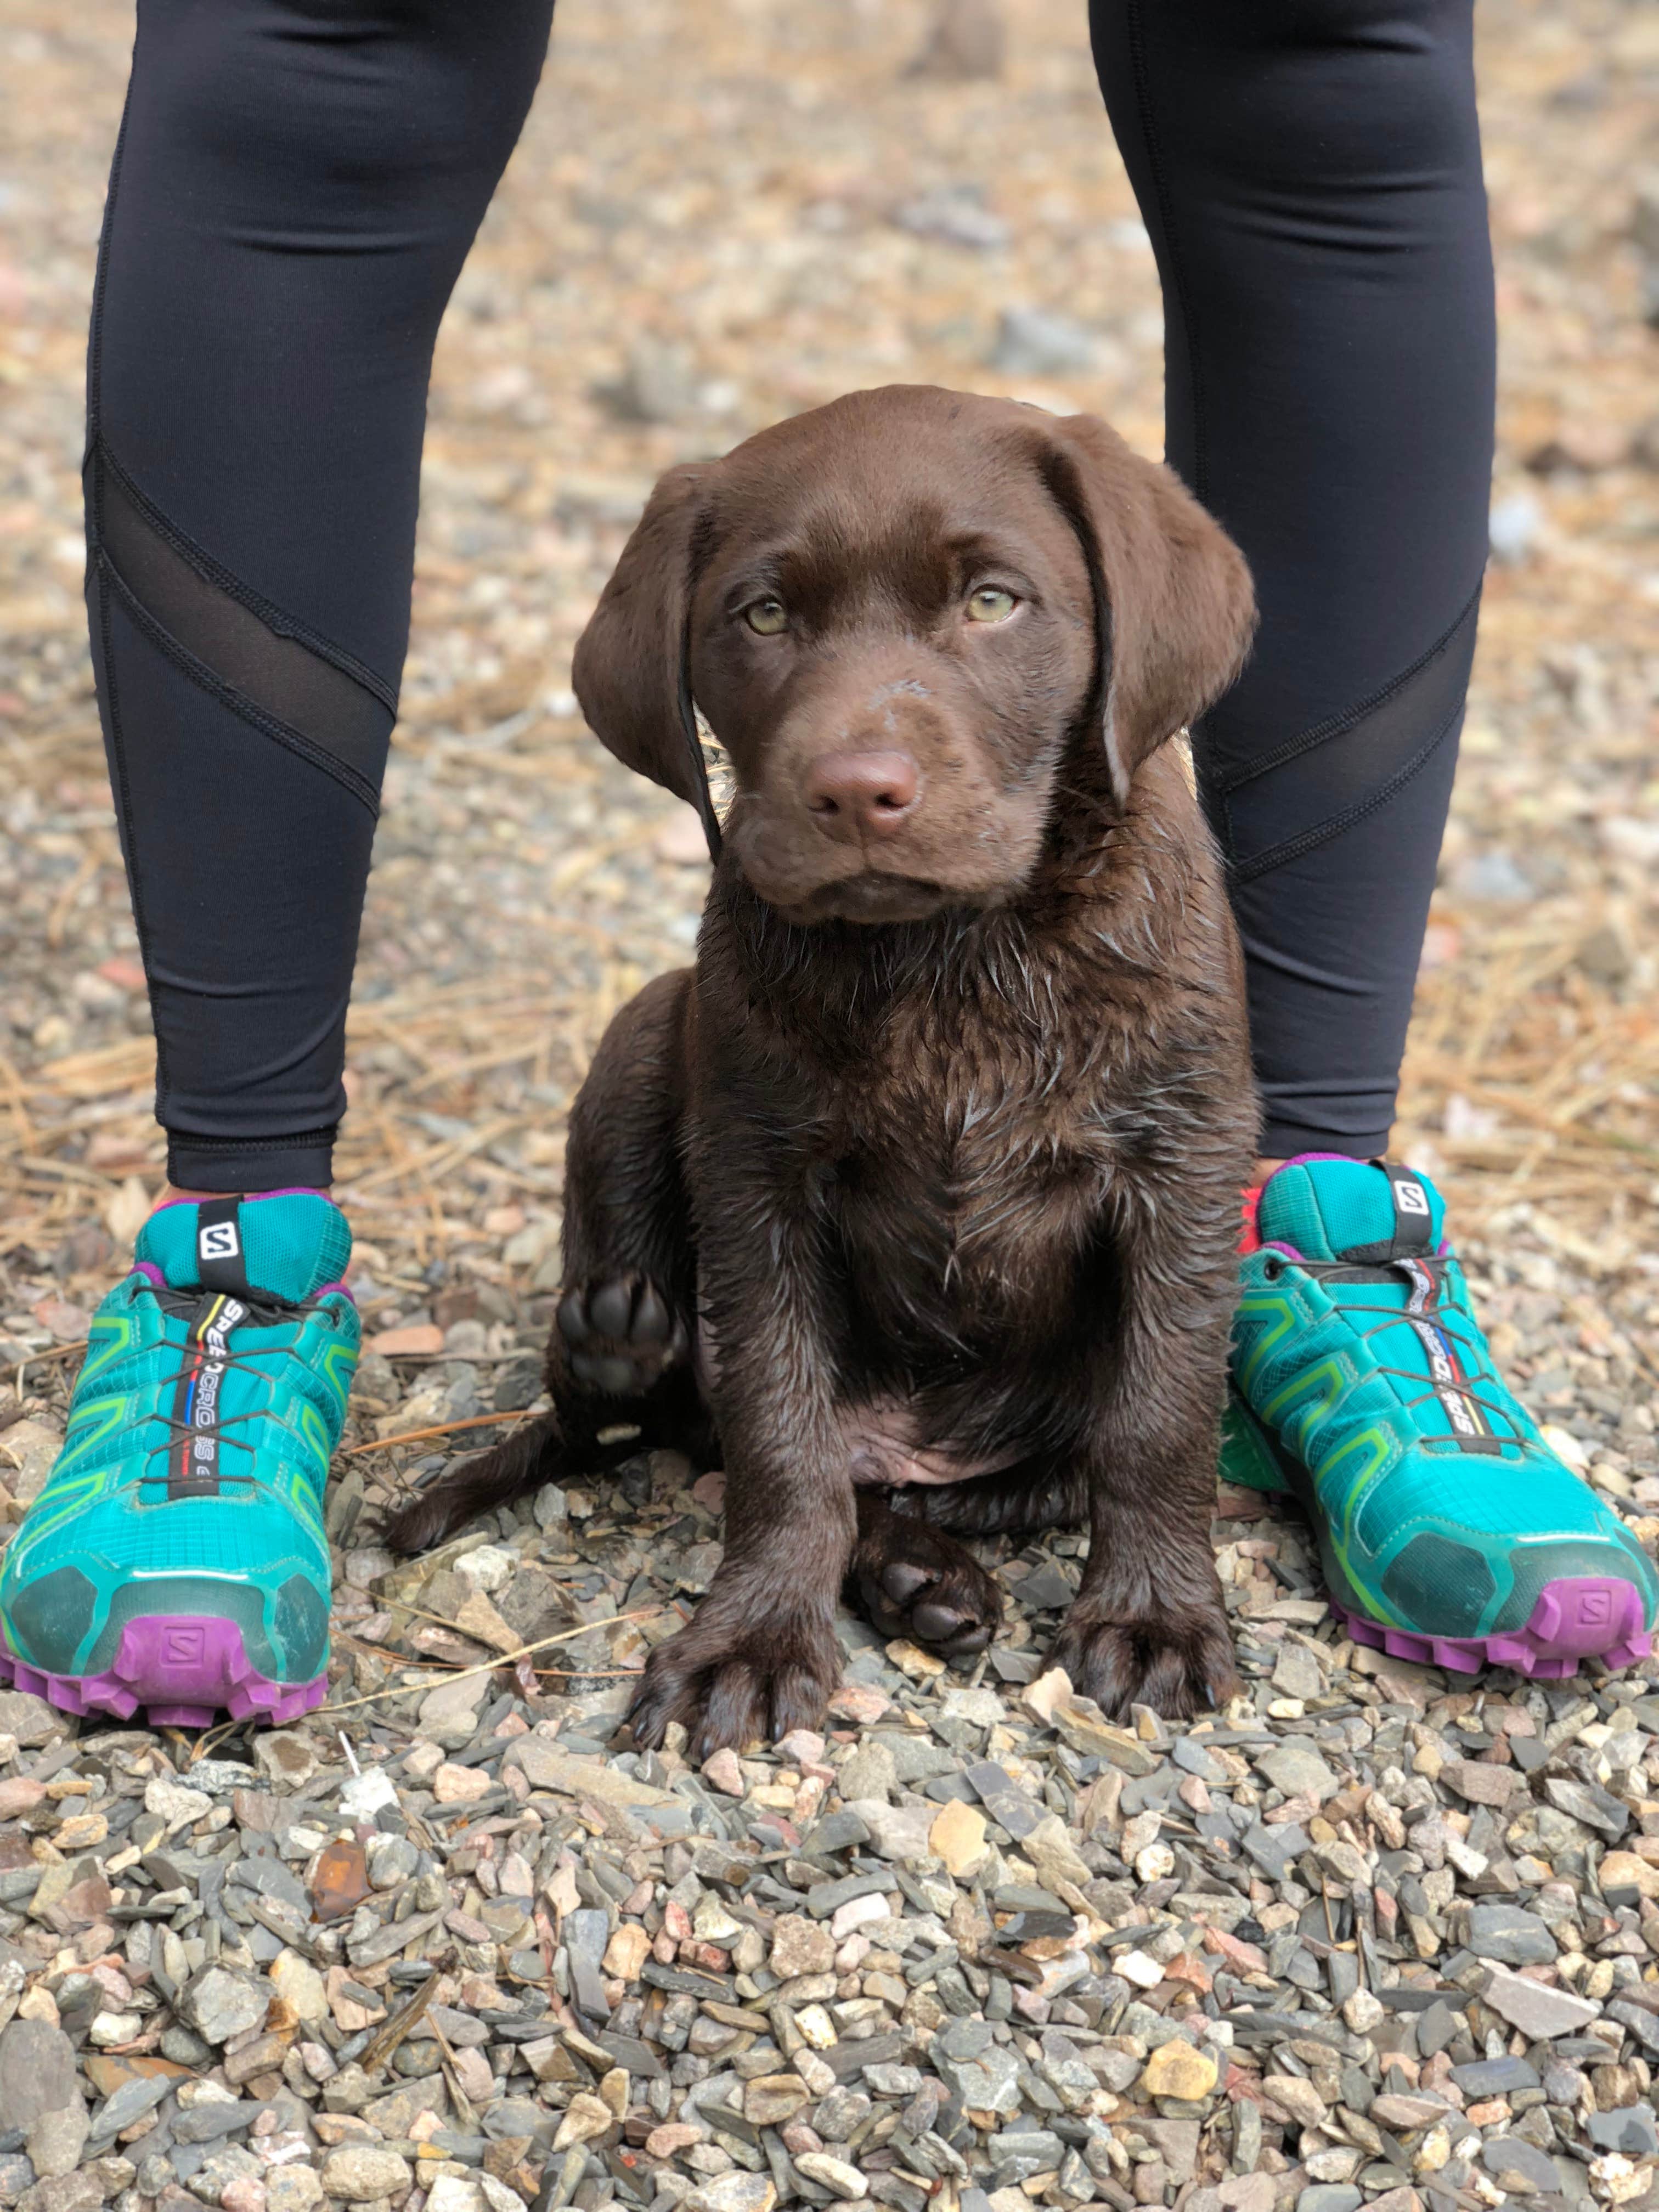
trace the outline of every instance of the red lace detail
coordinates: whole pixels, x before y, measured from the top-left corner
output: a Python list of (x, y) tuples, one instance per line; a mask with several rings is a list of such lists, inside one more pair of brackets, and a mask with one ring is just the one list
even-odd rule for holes
[(1266, 1185), (1256, 1185), (1245, 1189), (1242, 1194), (1241, 1206), (1241, 1233), (1237, 1251), (1241, 1257), (1260, 1249), (1261, 1242), (1259, 1233), (1257, 1219), (1258, 1207)]

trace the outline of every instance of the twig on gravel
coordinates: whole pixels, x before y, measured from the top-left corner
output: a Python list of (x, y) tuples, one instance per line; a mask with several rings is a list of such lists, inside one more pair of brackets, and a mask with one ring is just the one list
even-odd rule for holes
[(353, 1456), (389, 1449), (398, 1444), (423, 1441), (445, 1435), (519, 1419), (531, 1409), (522, 1408), (506, 1412), (471, 1417), (455, 1421), (425, 1427), (359, 1444), (347, 1449), (342, 1456)]
[[(453, 1682), (489, 1673), (543, 1650), (592, 1632), (594, 1628), (608, 1628), (653, 1615), (663, 1608), (653, 1606), (636, 1609), (601, 1622), (589, 1623), (541, 1638), (477, 1664), (446, 1671), (446, 1680)], [(417, 1694), (438, 1686), (428, 1681), (392, 1686), (373, 1694), (316, 1708), (318, 1717), (360, 1708), (401, 1694)], [(444, 1665), (440, 1662), (410, 1660), (410, 1665)], [(582, 1674), (611, 1670), (581, 1669)]]

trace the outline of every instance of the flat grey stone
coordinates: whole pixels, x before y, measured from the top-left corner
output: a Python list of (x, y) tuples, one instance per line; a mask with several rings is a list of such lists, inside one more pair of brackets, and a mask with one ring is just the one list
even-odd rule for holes
[(1527, 2060), (1515, 2057), (1506, 2057), (1453, 2067), (1450, 2078), (1468, 2098), (1484, 2098), (1540, 2086), (1537, 2072)]
[(1572, 2033), (1601, 2015), (1598, 2005), (1560, 1988), (1550, 1989), (1498, 1966), (1492, 1968), (1481, 1996), (1495, 2011), (1528, 2037), (1549, 2039)]
[(1651, 2106), (1641, 2103), (1604, 2112), (1592, 2112), (1585, 2126), (1592, 2143), (1600, 2150), (1621, 2152), (1629, 2156), (1644, 2157), (1659, 2154), (1659, 2125)]
[(1558, 1954), (1556, 1942), (1549, 1929), (1536, 1915), (1519, 1906), (1504, 1903), (1475, 1905), (1470, 1913), (1467, 1946), (1477, 1956), (1509, 1965), (1553, 1964)]
[(1499, 2185), (1512, 2186), (1517, 2180), (1537, 2191), (1559, 2192), (1559, 2184), (1553, 2160), (1540, 2148), (1516, 2136), (1489, 2138), (1481, 2145), (1481, 2163)]
[(64, 2031), (44, 2021), (15, 2018), (0, 2033), (0, 2134), (27, 2129), (42, 2114), (83, 2102), (75, 2048)]
[(1267, 1780), (1290, 1797), (1307, 1793), (1322, 1803), (1340, 1788), (1340, 1780), (1310, 1740), (1292, 1736), (1257, 1754), (1254, 1762)]
[(1297, 2197), (1296, 2212), (1355, 2212), (1363, 2201), (1361, 2189), (1352, 2185), (1328, 2184), (1310, 2185), (1303, 2189)]
[(200, 2144), (246, 2130), (263, 2107), (252, 2100), (203, 2102), (177, 2114), (171, 2124), (177, 2142)]

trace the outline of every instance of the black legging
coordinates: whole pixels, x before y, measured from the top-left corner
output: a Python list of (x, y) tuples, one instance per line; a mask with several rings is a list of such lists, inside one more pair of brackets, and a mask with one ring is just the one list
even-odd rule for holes
[[(405, 646), (426, 388), (438, 319), (527, 109), (545, 50), (551, 0), (142, 0), (131, 86), (112, 180), (90, 341), (88, 589), (99, 694), (158, 1041), (158, 1107), (175, 1183), (228, 1191), (327, 1182), (342, 1093), (344, 1021), (381, 776)], [(1091, 29), (1105, 99), (1157, 252), (1166, 303), (1169, 458), (1243, 545), (1255, 572), (1263, 621), (1247, 674), (1197, 735), (1200, 781), (1237, 886), (1267, 1152), (1376, 1152), (1385, 1142), (1453, 768), (1485, 555), (1494, 377), (1492, 283), (1470, 54), (1472, 0), (1093, 0)]]

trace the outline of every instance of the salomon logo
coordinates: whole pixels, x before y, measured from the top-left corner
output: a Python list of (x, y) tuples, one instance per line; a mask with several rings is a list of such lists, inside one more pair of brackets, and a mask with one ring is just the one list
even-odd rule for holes
[(198, 1253), (200, 1259), (205, 1261), (234, 1260), (240, 1250), (236, 1224), (231, 1220), (208, 1225), (201, 1229), (198, 1237)]
[(1419, 1183), (1407, 1181), (1402, 1178), (1395, 1183), (1395, 1192), (1397, 1204), (1401, 1212), (1427, 1216), (1431, 1211), (1426, 1194)]

